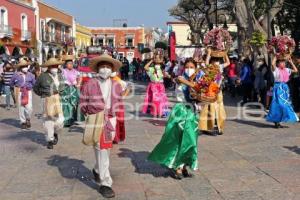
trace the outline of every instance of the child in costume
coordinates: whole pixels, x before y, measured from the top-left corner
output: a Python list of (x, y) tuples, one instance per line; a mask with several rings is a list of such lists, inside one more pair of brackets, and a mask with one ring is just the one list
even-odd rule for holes
[(281, 122), (294, 123), (298, 121), (299, 121), (299, 119), (297, 115), (294, 111), (290, 99), (290, 91), (288, 86), (287, 83), (289, 81), (291, 73), (297, 73), (298, 71), (291, 58), (288, 59), (289, 64), (292, 66), (292, 69), (286, 68), (286, 61), (282, 59), (281, 60), (277, 60), (276, 55), (273, 59), (272, 66), (272, 70), (274, 75), (275, 83), (273, 89), (273, 97), (270, 109), (270, 111), (267, 116), (267, 121), (276, 123), (275, 124), (275, 128), (282, 128), (281, 123), (280, 125)]
[(163, 135), (160, 142), (150, 154), (148, 160), (152, 161), (165, 166), (172, 170), (173, 174), (173, 178), (177, 179), (181, 179), (184, 177), (189, 177), (190, 175), (187, 169), (188, 166), (193, 170), (198, 170), (198, 155), (197, 151), (198, 137), (198, 118), (196, 112), (195, 114), (197, 100), (191, 98), (190, 92), (190, 88), (194, 86), (194, 82), (190, 79), (196, 72), (196, 68), (197, 64), (192, 59), (188, 59), (185, 63), (185, 71), (183, 77), (178, 77), (178, 81), (182, 92), (186, 103), (180, 103), (176, 104), (172, 110)]
[(145, 67), (147, 74), (150, 78), (151, 82), (149, 84), (147, 88), (146, 97), (145, 96), (142, 112), (146, 114), (149, 110), (150, 108), (150, 113), (155, 117), (162, 117), (166, 114), (168, 107), (168, 101), (163, 82), (164, 74), (162, 67), (163, 61), (163, 50), (157, 50), (157, 51), (154, 56), (154, 59), (149, 62)]

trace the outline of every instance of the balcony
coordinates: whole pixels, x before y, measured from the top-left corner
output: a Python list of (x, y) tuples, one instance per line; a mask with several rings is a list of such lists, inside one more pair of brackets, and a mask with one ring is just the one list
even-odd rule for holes
[(30, 41), (32, 38), (32, 33), (30, 31), (26, 30), (22, 30), (21, 33), (21, 41)]
[(13, 36), (13, 34), (12, 27), (8, 25), (0, 24), (0, 38), (12, 38)]

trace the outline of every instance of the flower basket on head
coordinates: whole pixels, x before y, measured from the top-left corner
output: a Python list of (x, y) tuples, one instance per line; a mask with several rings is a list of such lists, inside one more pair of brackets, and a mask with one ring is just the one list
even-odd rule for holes
[(269, 53), (273, 54), (280, 60), (286, 60), (290, 57), (293, 52), (295, 48), (295, 40), (286, 35), (283, 36), (276, 36), (272, 38), (268, 45), (268, 49)]
[(192, 98), (197, 100), (202, 103), (212, 103), (217, 101), (218, 95), (221, 89), (220, 90), (220, 85), (222, 78), (222, 74), (220, 71), (219, 67), (215, 65), (212, 65), (202, 70), (203, 73), (201, 73), (200, 77), (196, 77), (197, 82), (196, 83), (194, 87), (190, 89), (190, 93)]
[(226, 30), (222, 28), (214, 28), (205, 35), (204, 41), (203, 41), (207, 48), (211, 48), (212, 51), (211, 56), (214, 57), (222, 57), (226, 56), (227, 53), (230, 48), (231, 47), (233, 42), (230, 33)]

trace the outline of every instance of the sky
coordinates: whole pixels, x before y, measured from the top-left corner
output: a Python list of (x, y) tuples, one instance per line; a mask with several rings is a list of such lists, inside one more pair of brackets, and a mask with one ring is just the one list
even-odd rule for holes
[(136, 26), (143, 25), (146, 27), (158, 27), (166, 29), (166, 21), (174, 21), (175, 19), (169, 16), (168, 9), (175, 5), (178, 0), (43, 0), (44, 2), (54, 6), (74, 16), (77, 22), (83, 25), (91, 27), (100, 26), (113, 26), (113, 19), (126, 19), (128, 23), (128, 26)]

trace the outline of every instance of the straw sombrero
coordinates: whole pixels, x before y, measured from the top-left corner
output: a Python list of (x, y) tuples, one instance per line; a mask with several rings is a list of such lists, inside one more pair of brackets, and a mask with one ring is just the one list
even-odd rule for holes
[(17, 66), (15, 67), (20, 68), (29, 66), (31, 64), (28, 60), (27, 58), (23, 57), (22, 59), (21, 57), (18, 64), (15, 65)]
[(64, 55), (62, 58), (63, 61), (65, 62), (69, 61), (73, 61), (75, 58), (75, 56), (73, 55)]
[(89, 65), (89, 66), (93, 71), (98, 72), (98, 64), (102, 62), (107, 62), (112, 64), (113, 65), (113, 69), (111, 70), (116, 71), (120, 70), (119, 69), (122, 65), (122, 63), (118, 60), (115, 59), (108, 55), (104, 54), (104, 55), (99, 56), (91, 59)]
[(57, 66), (62, 65), (64, 62), (60, 60), (59, 60), (56, 58), (50, 58), (50, 59), (46, 61), (43, 65), (44, 67)]

